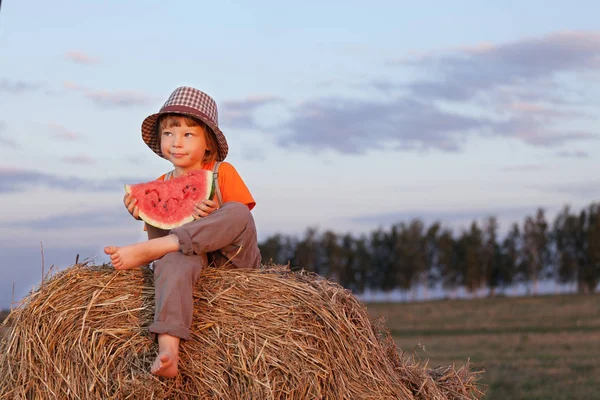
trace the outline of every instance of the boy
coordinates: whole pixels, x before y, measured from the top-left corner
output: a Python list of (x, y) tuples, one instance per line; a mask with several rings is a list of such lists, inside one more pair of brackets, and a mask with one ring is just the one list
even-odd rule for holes
[[(151, 368), (153, 374), (165, 377), (177, 376), (180, 339), (189, 340), (193, 311), (193, 288), (202, 268), (214, 263), (217, 267), (228, 261), (237, 268), (257, 268), (261, 265), (255, 225), (250, 210), (255, 206), (255, 202), (242, 179), (232, 165), (226, 162), (215, 164), (224, 160), (228, 152), (228, 145), (224, 135), (218, 126), (217, 106), (213, 99), (199, 90), (188, 87), (180, 87), (174, 91), (159, 112), (146, 118), (142, 125), (142, 138), (155, 153), (171, 162), (174, 169), (158, 179), (165, 179), (182, 176), (194, 170), (218, 168), (218, 191), (223, 204), (208, 199), (195, 205), (195, 220), (170, 231), (161, 230), (146, 224), (149, 240), (121, 247), (108, 246), (103, 250), (109, 255), (114, 268), (121, 270), (139, 267), (154, 261), (155, 295), (155, 313), (154, 322), (149, 328), (150, 332), (158, 335), (159, 353)], [(128, 193), (123, 200), (128, 210), (134, 218), (139, 219), (136, 202)]]

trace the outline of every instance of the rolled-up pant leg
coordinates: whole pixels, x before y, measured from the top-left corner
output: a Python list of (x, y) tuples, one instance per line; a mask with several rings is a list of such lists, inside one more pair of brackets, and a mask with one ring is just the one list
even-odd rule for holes
[(203, 218), (188, 223), (171, 231), (179, 238), (180, 249), (183, 254), (199, 254), (215, 252), (232, 263), (236, 268), (260, 268), (261, 257), (257, 241), (257, 234), (254, 220), (247, 206), (241, 203), (233, 202), (227, 202), (220, 209)]
[[(170, 231), (177, 236), (180, 244), (180, 251), (169, 253), (154, 263), (155, 291), (155, 315), (154, 322), (149, 328), (150, 332), (158, 334), (165, 333), (186, 340), (190, 338), (189, 329), (191, 325), (193, 313), (193, 293), (194, 285), (202, 269), (207, 264), (207, 253), (215, 253), (219, 259), (231, 262), (237, 268), (259, 268), (261, 260), (254, 220), (247, 206), (241, 203), (227, 202), (218, 210), (203, 218), (193, 221)], [(156, 235), (149, 231), (149, 235)]]
[(190, 337), (189, 329), (191, 325), (194, 308), (193, 303), (193, 292), (194, 284), (204, 266), (205, 260), (201, 255), (185, 255), (180, 252), (171, 252), (155, 262), (154, 267), (155, 301), (155, 308), (154, 323), (149, 327), (149, 331), (156, 334), (168, 334), (188, 341)]

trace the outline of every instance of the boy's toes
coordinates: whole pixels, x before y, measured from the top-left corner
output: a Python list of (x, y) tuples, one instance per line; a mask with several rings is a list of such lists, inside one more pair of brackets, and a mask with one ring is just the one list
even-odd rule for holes
[(105, 254), (110, 255), (115, 254), (118, 248), (115, 246), (106, 246), (104, 249)]

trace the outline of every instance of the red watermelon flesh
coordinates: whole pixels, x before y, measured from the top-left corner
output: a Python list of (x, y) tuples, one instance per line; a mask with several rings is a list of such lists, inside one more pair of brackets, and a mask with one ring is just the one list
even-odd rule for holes
[(167, 180), (158, 180), (125, 186), (126, 192), (131, 194), (138, 202), (139, 215), (142, 220), (155, 227), (167, 230), (180, 226), (194, 219), (193, 215), (194, 205), (198, 202), (212, 197), (214, 185), (213, 172), (208, 170), (192, 171), (184, 176)]

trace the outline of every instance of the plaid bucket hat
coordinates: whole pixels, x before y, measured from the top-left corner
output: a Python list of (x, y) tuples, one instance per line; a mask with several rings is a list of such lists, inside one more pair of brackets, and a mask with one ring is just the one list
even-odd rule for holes
[(143, 121), (141, 129), (142, 137), (144, 141), (155, 153), (164, 158), (162, 154), (156, 125), (159, 117), (164, 114), (179, 114), (193, 117), (202, 121), (213, 130), (217, 138), (218, 150), (217, 161), (223, 161), (228, 153), (228, 145), (224, 135), (218, 126), (218, 115), (216, 102), (208, 95), (197, 89), (189, 87), (180, 87), (175, 89), (168, 99), (158, 112), (149, 116)]

